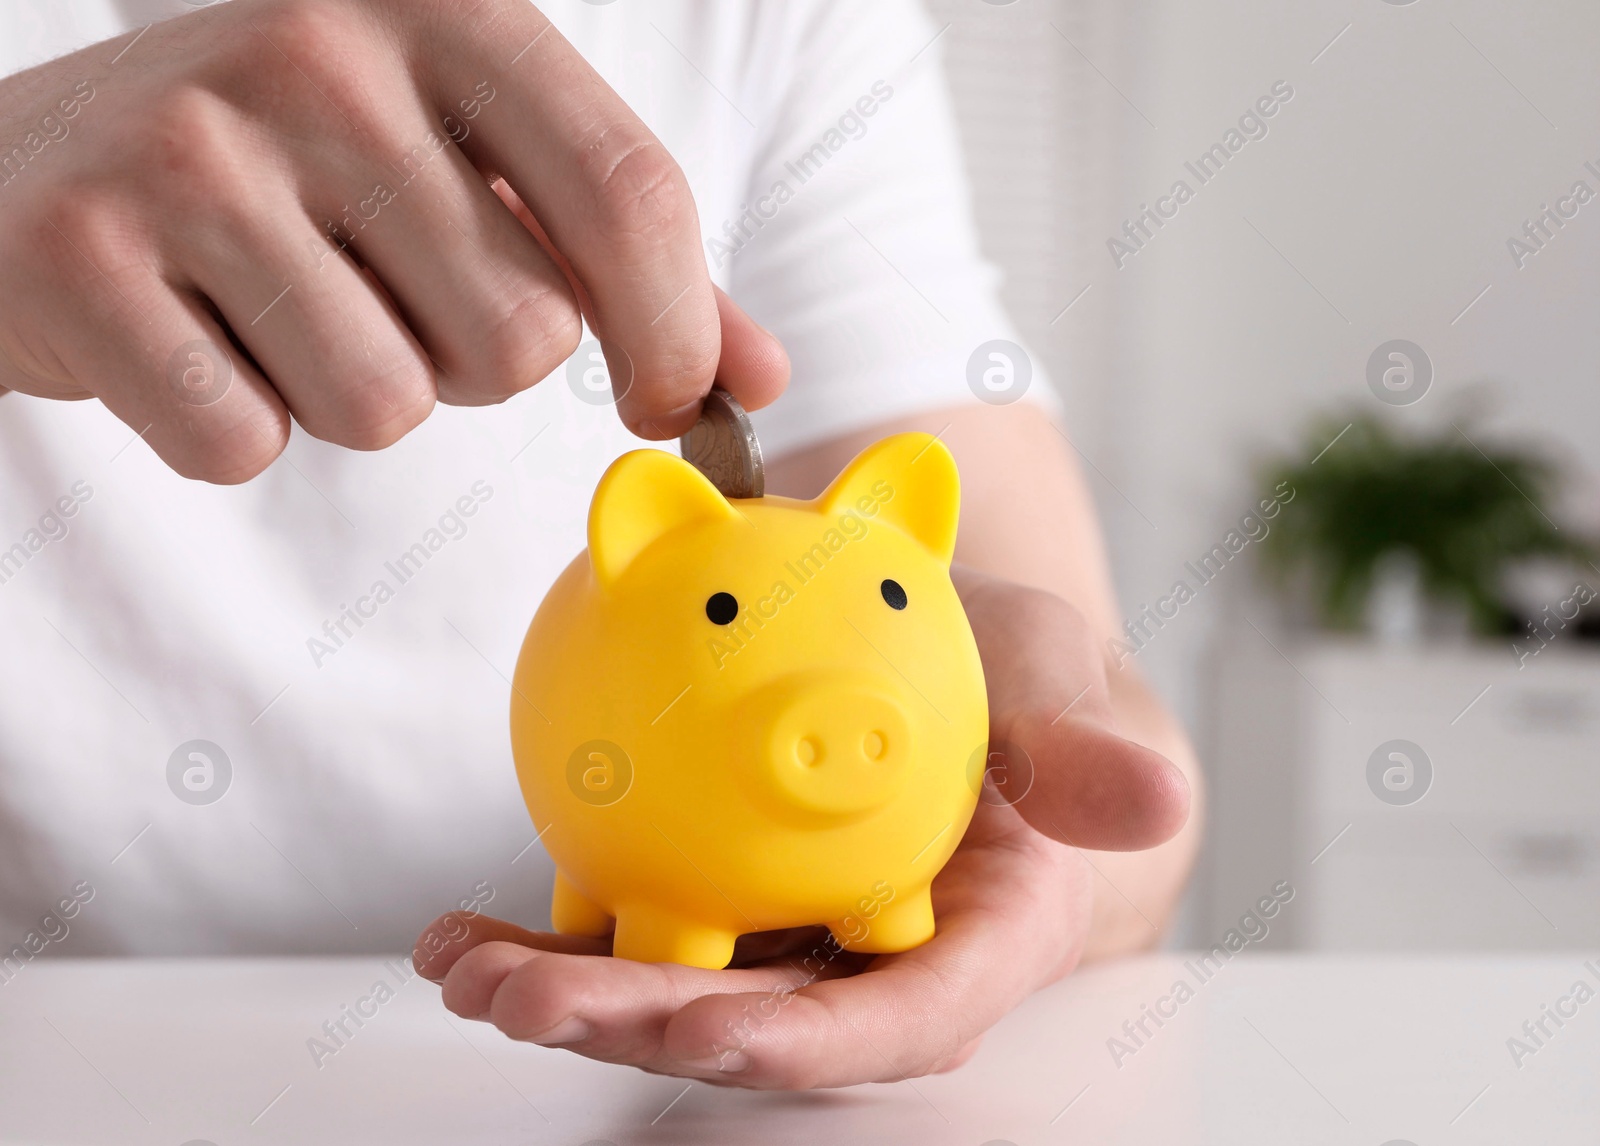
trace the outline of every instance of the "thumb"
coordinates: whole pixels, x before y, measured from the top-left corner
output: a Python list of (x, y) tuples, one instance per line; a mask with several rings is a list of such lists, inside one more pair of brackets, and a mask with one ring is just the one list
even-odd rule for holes
[(776, 400), (786, 388), (790, 375), (790, 363), (785, 349), (776, 337), (757, 323), (720, 288), (713, 286), (721, 327), (721, 355), (716, 374), (716, 384), (731, 393), (746, 410), (760, 409)]
[(1190, 789), (1182, 772), (1159, 753), (1118, 735), (1110, 684), (1084, 616), (1060, 598), (957, 566), (952, 568), (983, 661), (991, 721), (985, 786), (1012, 805), (1032, 827), (1050, 838), (1093, 850), (1140, 850), (1164, 842), (1181, 828), (1189, 815)]
[[(1119, 736), (1094, 717), (1066, 716), (1051, 724), (1042, 716), (1019, 719), (998, 734), (991, 749), (990, 772), (1005, 769), (1009, 783), (995, 785), (1030, 825), (1045, 836), (1089, 850), (1140, 850), (1158, 845), (1176, 834), (1188, 818), (1190, 791), (1182, 772), (1157, 752)], [(1019, 783), (1031, 770), (1032, 783), (1025, 788)]]

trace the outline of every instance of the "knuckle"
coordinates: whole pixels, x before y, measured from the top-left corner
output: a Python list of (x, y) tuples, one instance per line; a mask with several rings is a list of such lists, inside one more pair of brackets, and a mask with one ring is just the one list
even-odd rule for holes
[[(707, 305), (712, 309), (712, 325), (667, 332), (665, 337), (641, 347), (637, 343), (630, 349), (637, 377), (648, 377), (653, 383), (649, 388), (635, 386), (620, 403), (624, 419), (645, 421), (703, 396), (715, 376), (721, 355), (721, 344), (714, 309), (707, 290)], [(691, 302), (686, 298), (675, 305), (686, 311)]]
[(265, 427), (255, 420), (248, 418), (213, 431), (194, 433), (182, 448), (163, 453), (170, 467), (182, 477), (218, 485), (233, 485), (247, 482), (265, 471), (286, 448), (289, 436), (286, 422)]
[(336, 414), (326, 436), (329, 440), (352, 449), (367, 451), (379, 450), (394, 444), (427, 418), (436, 401), (433, 375), (424, 362), (411, 357), (345, 387), (338, 397)]
[(112, 192), (85, 186), (60, 199), (47, 210), (41, 210), (25, 226), (35, 239), (39, 250), (48, 251), (56, 269), (72, 280), (98, 278), (97, 267), (112, 273), (128, 264), (135, 250), (135, 232), (118, 197)]
[(651, 137), (627, 143), (618, 154), (613, 152), (605, 169), (599, 173), (596, 193), (598, 214), (608, 232), (628, 237), (653, 238), (669, 233), (691, 229), (695, 224), (695, 212), (691, 190), (684, 174), (662, 144)]
[[(393, 115), (385, 111), (381, 96), (394, 94), (392, 42), (394, 16), (387, 21), (371, 17), (371, 4), (331, 3), (326, 0), (276, 0), (252, 19), (256, 51), (253, 61), (251, 90), (234, 94), (258, 103), (262, 89), (282, 93), (281, 98), (292, 101), (299, 112), (317, 115), (319, 123), (379, 149), (395, 141), (388, 136)], [(349, 45), (363, 45), (359, 51)]]
[(495, 54), (511, 39), (523, 35), (519, 43), (526, 43), (528, 37), (538, 33), (545, 24), (545, 17), (527, 0), (478, 0), (472, 10), (475, 19), (469, 22), (460, 21), (460, 0), (403, 0), (393, 5), (400, 17), (415, 16), (423, 17), (415, 24), (415, 33), (422, 38), (444, 36), (464, 37), (474, 51)]
[(342, 57), (339, 46), (353, 42), (351, 36), (370, 40), (373, 29), (366, 26), (358, 4), (330, 3), (326, 0), (273, 0), (268, 4), (258, 5), (252, 14), (251, 27), (258, 35), (257, 42), (264, 58), (272, 60), (274, 66), (292, 74), (294, 68), (306, 70), (308, 64), (322, 67), (324, 61)]
[(265, 224), (257, 206), (261, 200), (259, 166), (242, 143), (243, 125), (239, 114), (220, 96), (198, 87), (181, 87), (165, 93), (142, 123), (138, 145), (152, 161), (147, 174), (137, 180), (168, 218), (175, 216), (187, 219), (189, 228), (205, 231), (224, 229), (229, 233), (260, 234)]
[(173, 191), (191, 189), (196, 195), (219, 189), (213, 180), (231, 171), (239, 137), (235, 114), (222, 98), (198, 86), (180, 85), (163, 92), (139, 121), (139, 149), (153, 160)]
[(621, 416), (635, 429), (646, 426), (653, 427), (657, 416), (703, 396), (716, 371), (721, 350), (714, 338), (691, 337), (651, 349), (653, 353), (636, 353), (633, 357), (636, 377), (649, 377), (653, 383), (651, 387), (635, 386), (619, 403)]
[(581, 341), (582, 319), (575, 301), (564, 291), (546, 290), (519, 298), (488, 331), (477, 348), (477, 358), (466, 379), (473, 394), (506, 398), (535, 384), (573, 354)]

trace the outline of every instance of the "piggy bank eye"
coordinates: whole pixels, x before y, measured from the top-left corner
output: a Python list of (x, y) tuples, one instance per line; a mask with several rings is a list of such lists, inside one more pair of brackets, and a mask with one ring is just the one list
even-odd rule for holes
[(738, 601), (734, 596), (726, 592), (717, 592), (707, 599), (705, 610), (708, 619), (718, 625), (728, 625), (737, 617), (739, 609)]
[(895, 610), (902, 610), (906, 608), (908, 601), (905, 589), (896, 581), (892, 579), (884, 579), (880, 586), (881, 593), (886, 603)]

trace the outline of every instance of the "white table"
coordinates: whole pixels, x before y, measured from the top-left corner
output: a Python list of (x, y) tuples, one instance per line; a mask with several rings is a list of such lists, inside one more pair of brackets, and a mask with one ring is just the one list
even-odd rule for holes
[(1234, 1143), (1592, 1144), (1600, 1138), (1600, 998), (1588, 1002), (1517, 1068), (1506, 1041), (1585, 975), (1582, 955), (1462, 960), (1244, 955), (1217, 971), (1138, 1049), (1116, 1064), (1107, 1043), (1179, 979), (1198, 981), (1180, 957), (1154, 957), (1085, 972), (1038, 996), (999, 1026), (970, 1065), (950, 1075), (817, 1094), (747, 1093), (682, 1082), (504, 1040), (491, 1028), (446, 1017), (434, 986), (413, 978), (334, 1055), (316, 1066), (306, 1040), (389, 972), (381, 959), (217, 961), (36, 961), (0, 990), (0, 1142), (33, 1144), (338, 1143), (618, 1144), (807, 1143), (845, 1144)]

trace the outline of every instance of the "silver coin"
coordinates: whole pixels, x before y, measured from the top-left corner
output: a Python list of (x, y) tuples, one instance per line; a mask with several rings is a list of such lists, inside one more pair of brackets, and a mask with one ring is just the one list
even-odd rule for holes
[(760, 445), (748, 416), (736, 398), (722, 388), (713, 388), (705, 399), (699, 421), (679, 439), (682, 456), (699, 470), (726, 498), (758, 498), (764, 495), (764, 468)]

